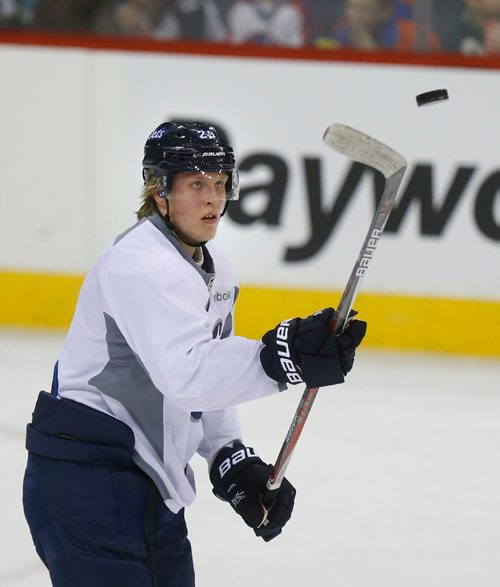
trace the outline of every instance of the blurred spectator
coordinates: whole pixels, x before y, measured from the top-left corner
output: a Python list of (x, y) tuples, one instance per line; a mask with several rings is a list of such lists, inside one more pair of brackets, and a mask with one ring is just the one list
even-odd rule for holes
[(296, 47), (303, 46), (306, 42), (306, 20), (303, 7), (299, 2), (291, 0), (237, 0), (229, 10), (228, 21), (230, 41), (237, 44), (250, 43)]
[[(356, 49), (435, 50), (441, 47), (446, 50), (468, 54), (500, 54), (500, 0), (0, 0), (0, 28), (17, 28), (74, 33), (98, 33), (112, 35), (215, 42), (252, 43), (298, 47), (309, 45), (325, 48), (348, 47)], [(424, 3), (429, 6), (428, 14), (421, 9)]]
[[(333, 28), (333, 33), (331, 37), (315, 39), (315, 45), (324, 48), (347, 47), (366, 50), (383, 49), (390, 49), (404, 51), (412, 51), (415, 46), (415, 24), (409, 17), (411, 10), (409, 3), (395, 0), (345, 0), (343, 17)], [(433, 35), (429, 42), (432, 49), (437, 49), (439, 45), (437, 36)]]
[(500, 0), (463, 0), (463, 9), (458, 17), (454, 18), (454, 25), (449, 34), (444, 38), (443, 45), (445, 49), (471, 55), (489, 54), (500, 53)]
[(212, 0), (174, 0), (164, 14), (162, 19), (155, 33), (157, 37), (168, 39), (178, 39), (201, 40), (219, 42), (226, 40), (227, 33), (224, 19), (216, 3)]
[(331, 35), (332, 29), (332, 23), (336, 23), (342, 18), (344, 11), (343, 2), (338, 1), (334, 2), (326, 0), (322, 1), (314, 0), (306, 0), (305, 3), (309, 21), (309, 41), (312, 45), (315, 39), (323, 38), (327, 38)]
[(0, 18), (2, 21), (7, 21), (15, 16), (16, 12), (16, 4), (15, 0), (0, 0)]
[(17, 28), (26, 27), (31, 24), (35, 7), (37, 0), (0, 0), (0, 28)]
[(65, 32), (86, 32), (90, 29), (94, 16), (95, 12), (101, 3), (101, 0), (66, 0), (64, 3), (59, 0), (39, 0), (32, 2), (33, 8), (33, 12), (30, 27), (36, 30), (44, 31)]
[(433, 22), (434, 28), (438, 34), (441, 41), (442, 48), (446, 48), (446, 45), (456, 26), (463, 8), (463, 0), (434, 0), (433, 11)]
[(413, 15), (413, 5), (418, 4), (422, 0), (398, 0), (395, 2), (394, 13), (396, 18), (411, 19)]
[(99, 8), (95, 15), (95, 19), (92, 28), (92, 32), (101, 34), (136, 37), (153, 37), (157, 27), (157, 23), (160, 22), (165, 11), (165, 4), (163, 0), (119, 0), (112, 1), (98, 0), (99, 4)]

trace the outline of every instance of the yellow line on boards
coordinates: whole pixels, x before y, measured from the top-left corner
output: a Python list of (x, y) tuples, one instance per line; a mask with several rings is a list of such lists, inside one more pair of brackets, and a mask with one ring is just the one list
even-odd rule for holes
[[(368, 346), (412, 350), (421, 350), (500, 357), (500, 300), (477, 300), (366, 293), (361, 292), (354, 307), (359, 311), (360, 317), (368, 321), (368, 333), (364, 344)], [(83, 279), (82, 275), (56, 274), (21, 272), (0, 272), (0, 325), (45, 328), (67, 328), (70, 323)], [(337, 291), (285, 289), (249, 286), (242, 286), (236, 309), (236, 334), (256, 339), (283, 319), (299, 316), (305, 316), (321, 308), (336, 304), (342, 293)]]
[[(411, 350), (420, 350), (490, 356), (500, 356), (500, 300), (494, 301), (409, 296), (386, 294), (360, 293), (354, 306), (360, 317), (368, 322), (367, 336), (364, 342), (367, 346)], [(342, 292), (330, 291), (257, 288), (247, 286), (242, 288), (237, 306), (236, 321), (236, 333), (252, 338), (260, 338), (264, 332), (283, 319), (307, 315), (321, 308), (337, 304)]]
[(45, 328), (68, 328), (75, 308), (78, 295), (83, 279), (83, 275), (54, 274), (21, 272), (0, 272), (0, 324), (4, 325), (15, 326)]

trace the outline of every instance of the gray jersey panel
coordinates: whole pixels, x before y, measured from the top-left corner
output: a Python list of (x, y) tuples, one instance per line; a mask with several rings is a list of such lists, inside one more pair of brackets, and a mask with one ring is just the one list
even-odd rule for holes
[(163, 409), (164, 399), (159, 390), (155, 387), (146, 371), (130, 347), (120, 331), (116, 323), (108, 314), (104, 313), (106, 328), (106, 340), (109, 356), (109, 361), (98, 375), (90, 379), (89, 383), (97, 388), (105, 395), (119, 402), (133, 418), (152, 446), (160, 459), (163, 461), (164, 443), (163, 418)]

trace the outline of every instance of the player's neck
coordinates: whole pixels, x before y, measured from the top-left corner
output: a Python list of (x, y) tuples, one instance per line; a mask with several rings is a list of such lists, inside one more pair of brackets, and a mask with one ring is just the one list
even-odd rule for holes
[(198, 247), (190, 245), (184, 242), (178, 235), (174, 233), (174, 234), (184, 250), (185, 250), (189, 257), (194, 258), (195, 253)]

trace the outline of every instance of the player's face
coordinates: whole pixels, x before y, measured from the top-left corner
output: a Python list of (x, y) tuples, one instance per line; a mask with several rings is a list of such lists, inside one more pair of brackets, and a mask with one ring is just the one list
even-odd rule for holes
[(228, 180), (228, 175), (224, 173), (196, 172), (186, 172), (174, 176), (171, 191), (168, 198), (170, 220), (181, 238), (184, 236), (195, 242), (209, 241), (215, 237), (222, 211), (226, 202), (226, 184)]

